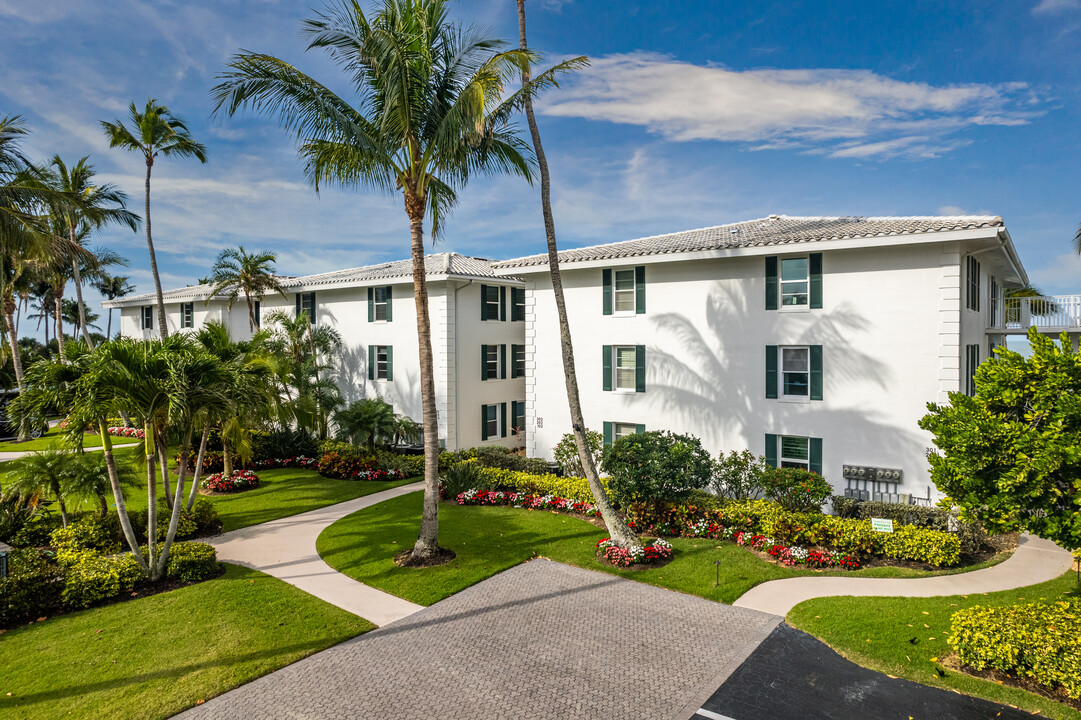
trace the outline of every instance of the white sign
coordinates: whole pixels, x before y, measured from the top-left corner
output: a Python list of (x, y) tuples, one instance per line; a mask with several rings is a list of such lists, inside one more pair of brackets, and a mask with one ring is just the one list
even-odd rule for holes
[(875, 518), (870, 519), (873, 531), (888, 533), (892, 533), (894, 531), (893, 526), (893, 522), (891, 519)]

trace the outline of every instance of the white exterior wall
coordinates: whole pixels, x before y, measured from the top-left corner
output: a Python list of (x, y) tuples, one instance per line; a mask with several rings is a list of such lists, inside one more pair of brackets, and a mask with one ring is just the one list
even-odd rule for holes
[[(623, 317), (602, 315), (601, 268), (576, 270), (564, 265), (563, 276), (586, 426), (599, 431), (604, 421), (633, 423), (697, 435), (711, 454), (746, 448), (763, 455), (766, 434), (821, 437), (823, 473), (839, 491), (846, 486), (841, 470), (844, 463), (903, 469), (905, 475), (899, 491), (926, 496), (931, 487), (925, 453), (932, 439), (916, 425), (928, 401), (943, 399), (943, 391), (958, 389), (958, 291), (956, 251), (944, 252), (943, 244), (927, 244), (834, 250), (819, 245), (809, 249), (823, 253), (823, 309), (799, 311), (765, 311), (764, 256), (662, 263), (624, 262), (646, 265), (646, 314)], [(553, 447), (570, 428), (558, 342), (558, 327), (548, 274), (527, 274), (527, 337), (532, 350), (527, 393), (527, 447), (530, 455), (550, 458)], [(767, 345), (823, 345), (824, 400), (797, 402), (765, 398), (765, 349)], [(602, 345), (647, 345), (645, 393), (604, 392), (602, 388)]]
[[(169, 334), (181, 332), (197, 332), (208, 323), (212, 321), (226, 324), (232, 338), (238, 340), (250, 338), (246, 303), (237, 302), (230, 313), (226, 309), (226, 302), (222, 300), (214, 300), (207, 304), (200, 300), (192, 300), (193, 308), (193, 329), (180, 328), (182, 303), (178, 301), (166, 301), (165, 306), (166, 318)], [(119, 332), (126, 337), (141, 339), (153, 339), (160, 338), (157, 309), (155, 304), (151, 303), (153, 310), (153, 329), (142, 330), (142, 306), (125, 306), (114, 310), (119, 313)]]

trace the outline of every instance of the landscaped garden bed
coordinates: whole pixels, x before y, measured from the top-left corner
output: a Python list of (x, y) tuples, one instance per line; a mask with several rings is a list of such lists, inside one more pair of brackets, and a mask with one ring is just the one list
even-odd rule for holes
[(209, 495), (229, 494), (257, 488), (259, 484), (259, 476), (251, 470), (236, 470), (230, 476), (226, 476), (222, 473), (216, 473), (202, 480), (200, 484), (201, 488), (200, 492)]

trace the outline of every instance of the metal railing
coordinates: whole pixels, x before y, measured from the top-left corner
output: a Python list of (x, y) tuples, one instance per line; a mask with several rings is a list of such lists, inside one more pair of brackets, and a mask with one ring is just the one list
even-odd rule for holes
[(1001, 311), (992, 313), (988, 319), (990, 328), (1004, 328), (1008, 330), (1025, 330), (1034, 326), (1041, 330), (1065, 330), (1072, 329), (1081, 330), (1081, 295), (1065, 295), (1063, 296), (1003, 298)]

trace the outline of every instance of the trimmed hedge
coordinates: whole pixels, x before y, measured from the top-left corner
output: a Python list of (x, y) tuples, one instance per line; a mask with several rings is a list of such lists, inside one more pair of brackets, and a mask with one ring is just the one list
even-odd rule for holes
[[(540, 475), (493, 468), (484, 468), (481, 472), (490, 488), (505, 488), (533, 495), (553, 495), (582, 502), (592, 503), (594, 499), (587, 480), (583, 478), (564, 477), (552, 474)], [(600, 483), (607, 489), (607, 478), (601, 478)]]
[(61, 606), (61, 595), (64, 589), (64, 573), (58, 566), (47, 561), (36, 548), (13, 550), (9, 556), (9, 576), (0, 580), (0, 627), (5, 627), (51, 614)]
[(1063, 601), (1052, 603), (1033, 603), (991, 608), (977, 606), (956, 612), (951, 619), (951, 631), (946, 640), (962, 662), (978, 670), (993, 669), (1018, 677), (1030, 677), (1051, 689), (1061, 685), (1071, 699), (1081, 699), (1081, 601)]
[(70, 523), (67, 528), (58, 528), (51, 533), (50, 544), (59, 554), (72, 551), (89, 550), (107, 554), (119, 552), (120, 524), (116, 514), (111, 514), (103, 518), (96, 514), (82, 517)]
[(192, 582), (207, 579), (220, 573), (222, 569), (221, 563), (217, 562), (215, 549), (207, 543), (187, 542), (179, 542), (172, 545), (170, 549), (170, 555), (167, 566), (167, 576), (181, 580)]
[(979, 552), (985, 544), (987, 535), (978, 523), (963, 523), (948, 512), (939, 508), (873, 501), (865, 501), (837, 496), (832, 497), (834, 511), (839, 517), (861, 519), (880, 518), (891, 519), (896, 525), (913, 526), (955, 534), (960, 541), (962, 555), (973, 555)]
[(109, 556), (96, 555), (93, 551), (85, 550), (70, 553), (64, 556), (62, 563), (66, 565), (64, 589), (62, 593), (63, 604), (69, 609), (80, 609), (88, 607), (100, 601), (118, 596), (123, 592), (131, 592), (136, 584), (145, 578), (134, 557), (129, 554)]

